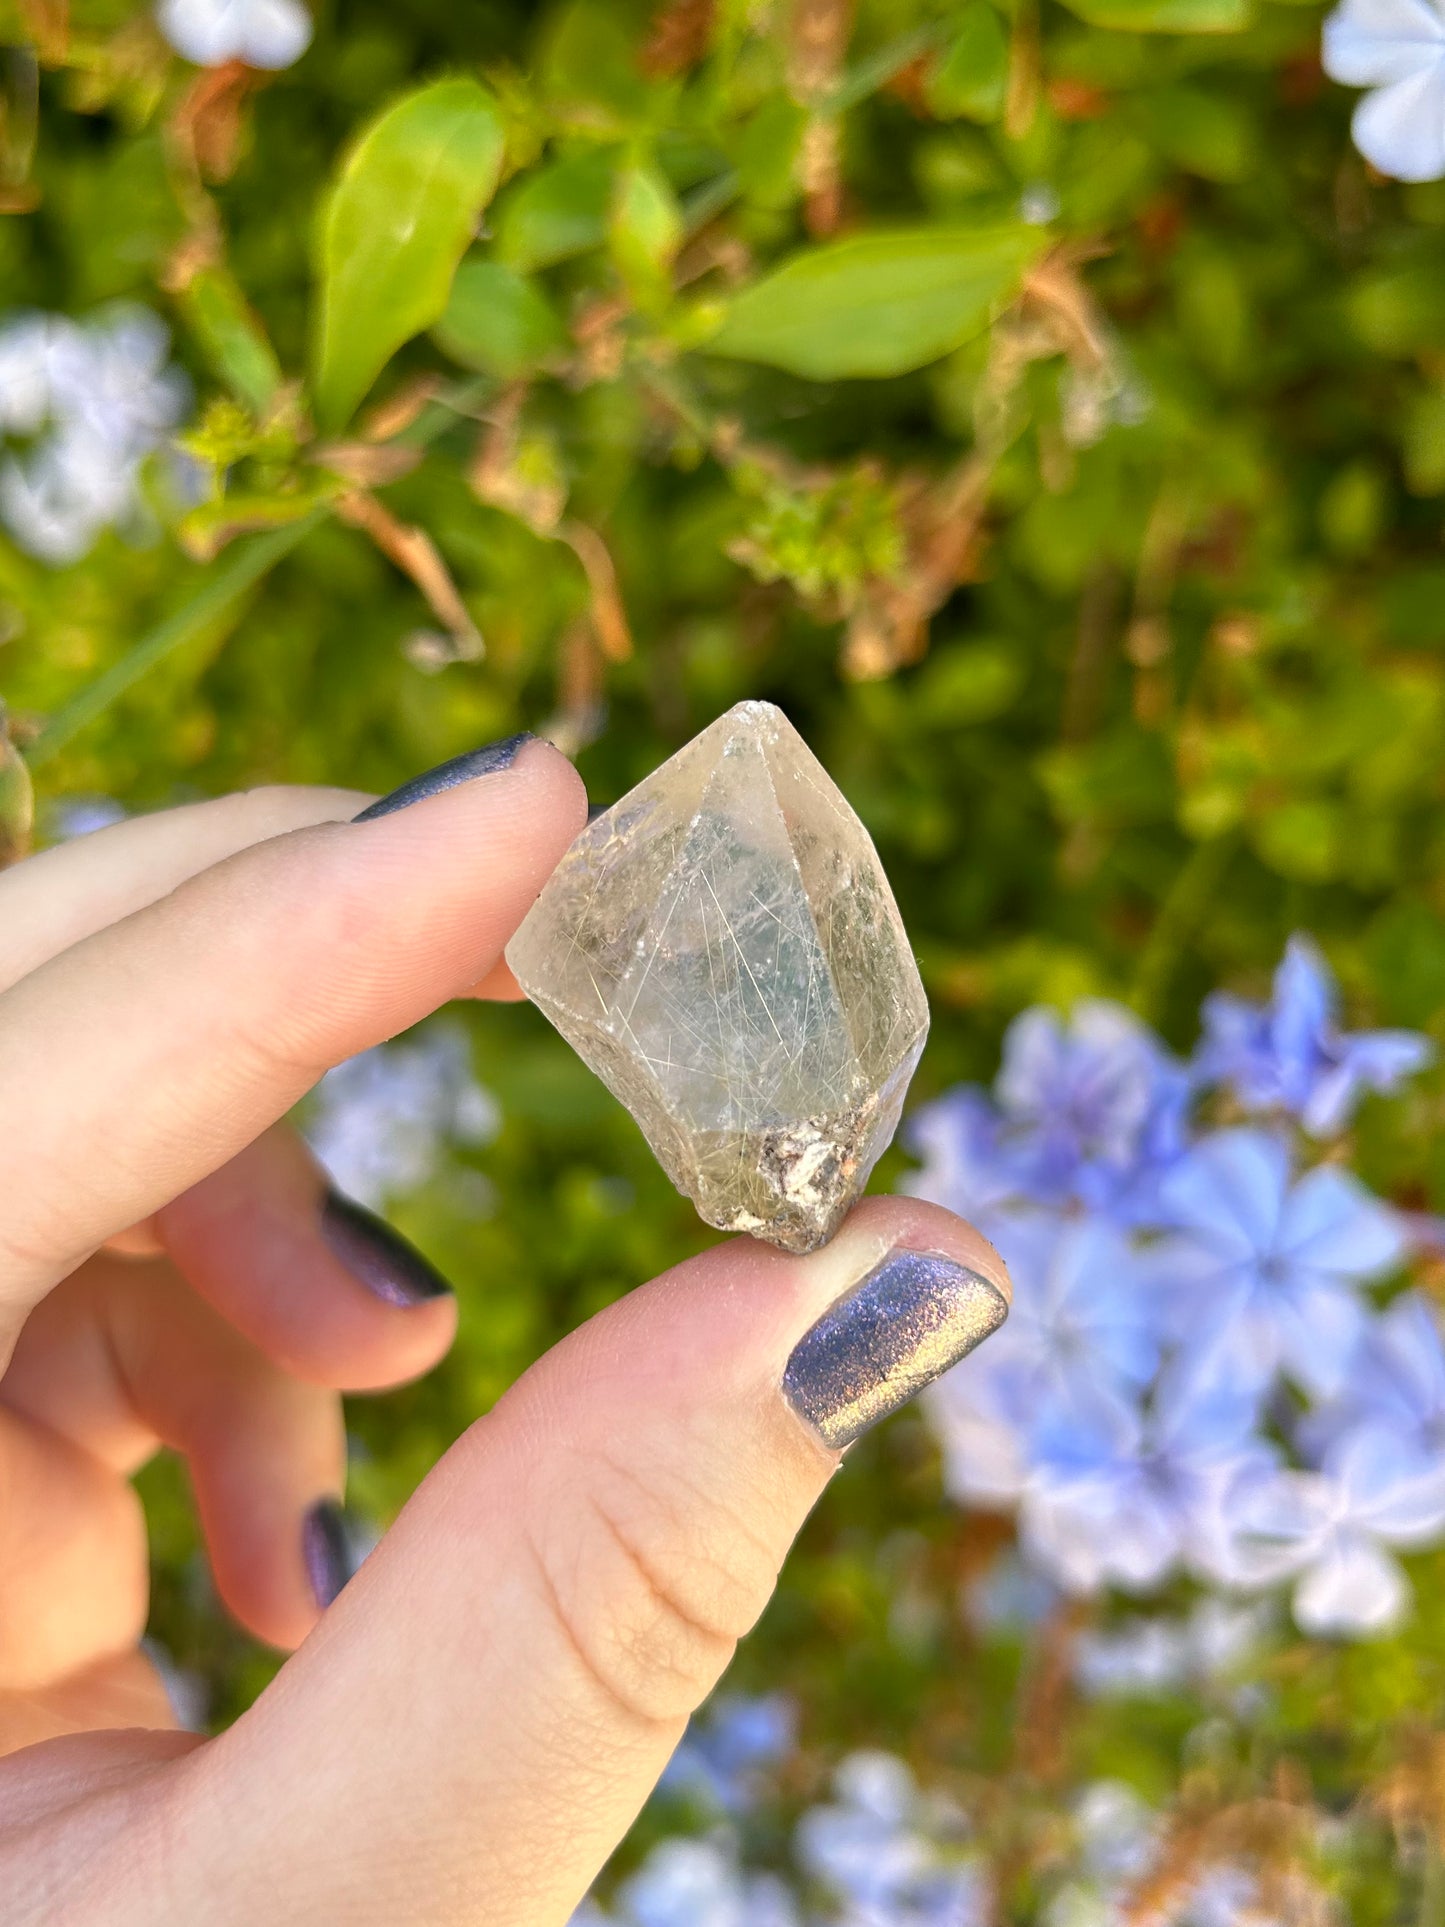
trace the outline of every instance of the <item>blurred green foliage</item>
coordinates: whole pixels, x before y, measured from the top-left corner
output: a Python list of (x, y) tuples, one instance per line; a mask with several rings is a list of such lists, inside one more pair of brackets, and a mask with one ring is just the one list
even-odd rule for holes
[[(770, 697), (791, 714), (872, 829), (897, 890), (936, 1008), (918, 1091), (992, 1071), (1002, 1026), (1027, 1001), (1120, 995), (1182, 1042), (1208, 986), (1260, 989), (1292, 928), (1319, 934), (1362, 1017), (1445, 1032), (1445, 552), (1445, 183), (1408, 189), (1372, 178), (1348, 142), (1349, 101), (1319, 74), (1317, 9), (1267, 0), (615, 0), (321, 5), (313, 49), (286, 74), (186, 68), (126, 0), (5, 1), (5, 37), (38, 50), (38, 132), (6, 108), (3, 304), (84, 314), (116, 298), (157, 306), (193, 379), (200, 499), (187, 503), (156, 466), (152, 541), (110, 535), (66, 571), (0, 545), (0, 687), (45, 809), (62, 792), (104, 792), (136, 810), (262, 781), (386, 786), (479, 742), (530, 725), (574, 752), (595, 799), (611, 800), (735, 699)], [(927, 1769), (1012, 1788), (1020, 1836), (1073, 1772), (1120, 1770), (1161, 1798), (1189, 1765), (1180, 1709), (1093, 1709), (1040, 1744), (1048, 1657), (999, 1646), (984, 1670), (951, 1601), (969, 1558), (920, 1424), (906, 1415), (858, 1450), (809, 1529), (740, 1676), (796, 1690), (814, 1743), (897, 1742)], [(427, 1384), (355, 1409), (355, 1496), (385, 1518), (449, 1440), (564, 1328), (705, 1239), (626, 1119), (529, 1009), (476, 1012), (478, 1066), (506, 1115), (499, 1140), (403, 1209), (403, 1224), (461, 1284), (465, 1311), (456, 1354)], [(1295, 1646), (1219, 1784), (1261, 1790), (1292, 1760), (1331, 1802), (1351, 1801), (1445, 1684), (1439, 1607), (1396, 1641), (1345, 1653)], [(244, 1704), (271, 1665), (215, 1616), (170, 1465), (146, 1473), (158, 1539), (157, 1629), (214, 1682), (218, 1718)], [(1361, 1168), (1401, 1202), (1445, 1206), (1445, 1130), (1430, 1089), (1359, 1131)]]

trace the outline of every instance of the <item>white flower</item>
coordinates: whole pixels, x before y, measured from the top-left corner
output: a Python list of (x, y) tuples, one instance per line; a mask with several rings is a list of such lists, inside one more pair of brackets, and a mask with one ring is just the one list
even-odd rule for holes
[(1405, 181), (1427, 181), (1445, 176), (1445, 13), (1439, 0), (1344, 0), (1324, 25), (1322, 56), (1325, 71), (1339, 83), (1371, 89), (1355, 109), (1352, 135), (1363, 156), (1382, 172)]
[(1311, 1635), (1361, 1635), (1390, 1632), (1404, 1620), (1412, 1603), (1408, 1581), (1388, 1548), (1415, 1547), (1435, 1542), (1445, 1521), (1445, 1463), (1423, 1454), (1386, 1427), (1366, 1424), (1329, 1446), (1319, 1472), (1278, 1471), (1261, 1479), (1238, 1497), (1233, 1578), (1243, 1585), (1295, 1577), (1293, 1608), (1297, 1625)]
[(61, 316), (22, 314), (0, 327), (0, 435), (30, 440), (25, 453), (12, 455), (0, 469), (0, 514), (22, 547), (54, 565), (78, 561), (105, 527), (133, 522), (140, 507), (139, 465), (178, 424), (190, 394), (184, 375), (166, 365), (169, 336), (161, 320), (146, 309), (119, 306), (106, 316), (83, 325)]
[(403, 1042), (375, 1047), (327, 1072), (313, 1096), (306, 1134), (316, 1156), (339, 1189), (362, 1204), (382, 1209), (391, 1198), (417, 1190), (436, 1174), (448, 1140), (474, 1145), (489, 1142), (501, 1125), (496, 1100), (474, 1080), (468, 1039), (459, 1026), (442, 1022)]
[(311, 16), (299, 0), (160, 0), (156, 15), (163, 35), (182, 56), (198, 65), (217, 66), (235, 58), (254, 68), (275, 71), (293, 64), (310, 44), (313, 31)]

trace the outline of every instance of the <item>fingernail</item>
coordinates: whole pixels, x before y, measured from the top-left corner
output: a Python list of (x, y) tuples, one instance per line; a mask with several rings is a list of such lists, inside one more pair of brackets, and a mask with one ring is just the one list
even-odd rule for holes
[(408, 1240), (370, 1210), (332, 1190), (327, 1193), (321, 1212), (321, 1231), (332, 1252), (363, 1286), (388, 1304), (407, 1309), (452, 1293), (447, 1281)]
[(997, 1330), (1008, 1314), (1005, 1295), (985, 1277), (934, 1253), (896, 1249), (830, 1307), (794, 1348), (783, 1375), (783, 1390), (791, 1405), (831, 1449), (841, 1449), (906, 1402)]
[(361, 822), (385, 816), (418, 801), (454, 788), (483, 776), (509, 768), (524, 745), (535, 738), (526, 731), (483, 746), (440, 764), (409, 781), (361, 811), (352, 821)]
[(302, 1546), (304, 1563), (314, 1596), (319, 1607), (324, 1611), (331, 1604), (353, 1575), (354, 1563), (342, 1508), (336, 1500), (327, 1497), (312, 1506), (303, 1521)]

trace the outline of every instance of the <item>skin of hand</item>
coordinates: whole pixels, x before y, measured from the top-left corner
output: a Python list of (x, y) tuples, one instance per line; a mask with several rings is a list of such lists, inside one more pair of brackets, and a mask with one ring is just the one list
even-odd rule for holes
[[(853, 1438), (993, 1330), (1006, 1312), (1008, 1280), (993, 1249), (946, 1211), (906, 1198), (866, 1201), (825, 1250), (800, 1259), (742, 1238), (723, 1243), (616, 1302), (544, 1357), (448, 1451), (344, 1591), (334, 1536), (346, 1445), (338, 1393), (393, 1386), (431, 1368), (452, 1341), (457, 1304), (423, 1259), (367, 1214), (336, 1197), (282, 1117), (327, 1068), (460, 996), (517, 997), (501, 951), (585, 817), (583, 786), (554, 748), (523, 736), (445, 765), (376, 805), (346, 790), (262, 790), (133, 820), (47, 852), (0, 875), (0, 1863), (5, 1927), (562, 1926), (651, 1790), (685, 1726), (766, 1604), (791, 1541)], [(163, 1444), (186, 1456), (219, 1594), (243, 1626), (294, 1655), (246, 1715), (211, 1740), (179, 1730), (140, 1640), (147, 1610), (146, 1542), (129, 1476)]]

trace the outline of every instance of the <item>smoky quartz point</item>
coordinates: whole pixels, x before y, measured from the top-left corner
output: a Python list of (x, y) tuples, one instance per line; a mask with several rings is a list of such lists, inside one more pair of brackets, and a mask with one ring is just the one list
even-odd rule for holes
[(871, 839), (847, 802), (779, 708), (751, 700), (728, 711), (579, 834), (506, 950), (521, 987), (634, 1115), (669, 1177), (712, 1226), (756, 1235), (794, 1252), (810, 1251), (831, 1237), (894, 1133), (928, 1027), (927, 999), (894, 899)]

